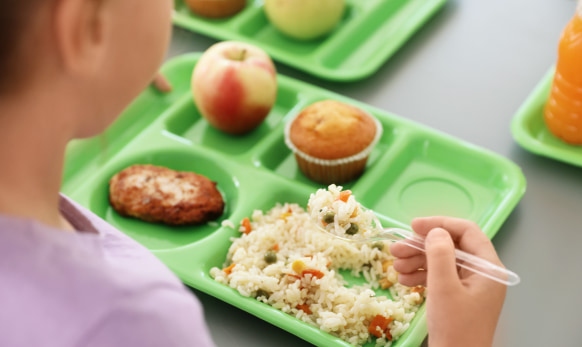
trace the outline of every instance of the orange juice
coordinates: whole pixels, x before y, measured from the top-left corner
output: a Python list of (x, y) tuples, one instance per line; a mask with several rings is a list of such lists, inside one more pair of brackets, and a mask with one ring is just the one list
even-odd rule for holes
[(556, 69), (549, 98), (546, 104), (544, 112), (544, 117), (546, 124), (551, 132), (556, 136), (568, 143), (573, 144), (582, 145), (582, 0), (578, 4), (576, 15), (568, 24), (563, 31), (560, 39)]

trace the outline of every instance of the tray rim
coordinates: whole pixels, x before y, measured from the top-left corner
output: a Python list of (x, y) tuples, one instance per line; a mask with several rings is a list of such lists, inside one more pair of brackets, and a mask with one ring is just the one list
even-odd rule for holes
[(560, 148), (554, 148), (550, 147), (543, 142), (534, 137), (531, 133), (526, 130), (526, 123), (533, 117), (537, 116), (533, 109), (542, 101), (547, 100), (547, 91), (551, 86), (556, 65), (552, 65), (536, 85), (516, 112), (511, 123), (511, 130), (514, 140), (523, 148), (535, 154), (556, 160), (576, 166), (582, 167), (582, 147), (571, 146)]
[(330, 69), (311, 64), (299, 65), (293, 61), (294, 56), (287, 56), (277, 50), (259, 43), (255, 40), (250, 40), (244, 36), (236, 34), (232, 34), (223, 30), (219, 30), (213, 25), (202, 21), (192, 20), (192, 17), (174, 11), (172, 20), (174, 25), (219, 40), (236, 40), (248, 42), (259, 46), (267, 52), (274, 60), (322, 79), (337, 82), (353, 82), (367, 78), (375, 72), (394, 54), (437, 12), (447, 3), (447, 0), (406, 0), (409, 1), (419, 1), (425, 4), (422, 7), (423, 11), (411, 17), (415, 20), (399, 35), (392, 45), (386, 45), (385, 48), (380, 50), (381, 54), (371, 55), (371, 57), (378, 57), (373, 59), (373, 63), (360, 65), (360, 69), (352, 70)]

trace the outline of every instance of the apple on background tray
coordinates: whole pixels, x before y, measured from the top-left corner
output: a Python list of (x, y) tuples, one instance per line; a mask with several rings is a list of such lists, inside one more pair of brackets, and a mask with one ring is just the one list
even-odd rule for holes
[(215, 44), (207, 49), (200, 58), (193, 71), (191, 82), (193, 98), (200, 113), (213, 127), (230, 134), (243, 134), (249, 132), (259, 126), (267, 116), (275, 103), (278, 88), (276, 76), (276, 68), (270, 57), (261, 49), (253, 45), (236, 41), (224, 41)]
[(331, 32), (336, 26), (341, 19), (345, 10), (345, 0), (264, 0), (264, 7), (265, 13), (271, 24), (284, 34), (292, 38), (299, 40), (309, 40), (318, 38)]
[(201, 16), (209, 18), (223, 18), (235, 15), (243, 9), (246, 5), (247, 0), (183, 0), (192, 12)]

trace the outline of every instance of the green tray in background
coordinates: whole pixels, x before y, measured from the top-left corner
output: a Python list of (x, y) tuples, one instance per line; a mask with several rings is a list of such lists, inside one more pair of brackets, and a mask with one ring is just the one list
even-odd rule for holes
[(550, 92), (554, 74), (554, 68), (551, 68), (542, 79), (524, 103), (519, 109), (514, 117), (511, 125), (511, 129), (514, 139), (524, 148), (534, 153), (577, 166), (582, 166), (582, 147), (568, 144), (553, 135), (546, 126), (543, 115), (543, 111)]
[(249, 0), (245, 9), (234, 16), (226, 19), (209, 19), (193, 14), (182, 0), (175, 0), (174, 24), (181, 27), (221, 40), (234, 40), (247, 42), (261, 47), (275, 60), (324, 79), (347, 82), (362, 79), (372, 74), (414, 34), (433, 14), (445, 4), (447, 0), (346, 0), (347, 7), (345, 15), (334, 31), (326, 37), (312, 41), (304, 42), (291, 39), (278, 32), (270, 23), (264, 13), (262, 0)]
[[(351, 103), (372, 113), (383, 125), (383, 135), (371, 155), (364, 174), (357, 180), (343, 186), (349, 188), (363, 205), (375, 210), (384, 226), (407, 227), (414, 216), (442, 214), (470, 219), (478, 223), (489, 238), (493, 237), (525, 192), (525, 179), (519, 168), (504, 157), (402, 118), (331, 92), (282, 75), (278, 76), (279, 91), (275, 106), (265, 121), (248, 135), (234, 137), (215, 130), (199, 114), (190, 94), (190, 75), (200, 54), (188, 54), (173, 59), (161, 68), (175, 88), (170, 94), (161, 94), (150, 88), (144, 91), (114, 124), (101, 137), (71, 142), (67, 153), (63, 192), (148, 248), (175, 272), (184, 283), (235, 306), (319, 346), (350, 346), (343, 341), (254, 299), (241, 296), (238, 292), (213, 280), (209, 274), (210, 268), (223, 266), (232, 237), (239, 236), (239, 232), (220, 225), (226, 219), (237, 225), (255, 209), (268, 210), (280, 202), (298, 203), (305, 208), (310, 194), (322, 186), (309, 180), (299, 171), (293, 155), (284, 143), (284, 125), (304, 107), (316, 101), (329, 98)], [(120, 217), (108, 204), (108, 180), (117, 172), (131, 164), (147, 163), (200, 173), (215, 181), (224, 196), (226, 207), (224, 214), (217, 222), (198, 226), (171, 227)], [(424, 305), (405, 334), (394, 343), (395, 347), (418, 347), (427, 335)]]

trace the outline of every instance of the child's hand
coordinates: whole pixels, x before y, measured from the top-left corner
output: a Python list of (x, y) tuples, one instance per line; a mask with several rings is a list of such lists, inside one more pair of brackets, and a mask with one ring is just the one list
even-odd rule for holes
[(163, 93), (168, 93), (172, 91), (172, 86), (165, 76), (159, 72), (154, 76), (154, 77), (152, 84), (156, 89)]
[(399, 282), (407, 286), (426, 285), (428, 290), (427, 299), (427, 318), (429, 343), (429, 347), (480, 346), (491, 346), (496, 326), (503, 304), (506, 292), (506, 286), (467, 270), (457, 268), (454, 251), (455, 245), (462, 250), (488, 260), (497, 265), (502, 265), (491, 242), (475, 223), (466, 220), (444, 217), (430, 217), (413, 219), (411, 226), (416, 233), (426, 237), (425, 246), (426, 250), (425, 254), (400, 242), (391, 245), (390, 251), (397, 258), (394, 262), (394, 269), (399, 272)]

